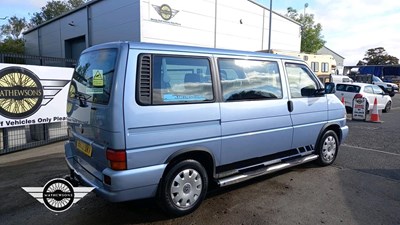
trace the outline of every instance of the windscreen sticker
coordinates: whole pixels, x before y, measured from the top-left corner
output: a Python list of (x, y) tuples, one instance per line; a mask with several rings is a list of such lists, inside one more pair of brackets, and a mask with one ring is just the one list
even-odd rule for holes
[(203, 101), (207, 99), (203, 96), (199, 95), (180, 95), (168, 94), (164, 94), (163, 97), (163, 101), (166, 102), (186, 101)]
[(86, 88), (86, 94), (103, 94), (103, 88)]
[(92, 83), (94, 87), (103, 87), (104, 85), (103, 74), (103, 70), (93, 70), (93, 78)]

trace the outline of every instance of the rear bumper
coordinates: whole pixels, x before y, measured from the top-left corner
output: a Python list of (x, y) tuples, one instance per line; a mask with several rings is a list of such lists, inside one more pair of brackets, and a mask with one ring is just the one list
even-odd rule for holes
[(80, 183), (86, 186), (90, 186), (95, 188), (94, 190), (98, 195), (107, 200), (113, 202), (118, 202), (139, 199), (155, 197), (157, 192), (158, 185), (167, 164), (164, 164), (142, 168), (120, 171), (115, 171), (107, 168), (102, 171), (98, 171), (104, 176), (109, 176), (111, 179), (111, 185), (103, 184), (103, 178), (100, 179), (92, 174), (80, 164), (78, 158), (73, 154), (74, 144), (68, 141), (65, 144), (65, 152), (67, 164), (71, 171), (71, 175), (80, 181)]

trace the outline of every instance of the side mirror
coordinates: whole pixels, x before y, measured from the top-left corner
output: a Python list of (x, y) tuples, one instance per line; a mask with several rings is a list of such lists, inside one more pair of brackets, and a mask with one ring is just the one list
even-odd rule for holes
[(331, 94), (335, 93), (335, 84), (331, 82), (327, 82), (326, 84), (325, 82), (325, 94)]
[(320, 96), (322, 93), (322, 96), (325, 92), (324, 89), (316, 89), (313, 87), (305, 87), (301, 89), (301, 94), (303, 97)]

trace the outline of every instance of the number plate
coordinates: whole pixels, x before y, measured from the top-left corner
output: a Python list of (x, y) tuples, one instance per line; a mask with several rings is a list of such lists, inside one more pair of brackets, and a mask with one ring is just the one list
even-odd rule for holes
[(76, 146), (78, 150), (79, 150), (90, 157), (92, 156), (92, 146), (89, 145), (83, 142), (84, 141), (77, 140), (76, 142)]

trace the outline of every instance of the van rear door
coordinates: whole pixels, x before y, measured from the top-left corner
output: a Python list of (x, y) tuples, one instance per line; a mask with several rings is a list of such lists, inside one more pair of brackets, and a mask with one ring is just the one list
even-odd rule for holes
[[(102, 179), (102, 170), (108, 166), (105, 152), (108, 148), (115, 149), (123, 149), (125, 145), (123, 133), (123, 120), (118, 118), (123, 118), (123, 109), (121, 105), (122, 99), (122, 94), (113, 94), (116, 90), (116, 86), (120, 86), (116, 78), (118, 61), (119, 48), (118, 45), (114, 45), (101, 48), (94, 48), (84, 52), (81, 56), (74, 72), (70, 87), (67, 110), (69, 131), (75, 144), (73, 151), (74, 160), (99, 179)], [(121, 71), (122, 75), (125, 72)]]

